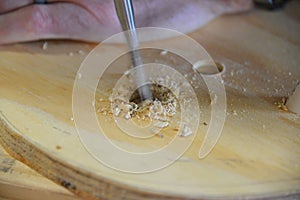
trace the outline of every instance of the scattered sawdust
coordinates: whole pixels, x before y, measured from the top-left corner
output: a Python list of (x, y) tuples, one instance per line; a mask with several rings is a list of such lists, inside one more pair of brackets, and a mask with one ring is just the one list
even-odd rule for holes
[(287, 111), (285, 112), (289, 111), (286, 105), (287, 99), (288, 98), (282, 98), (281, 101), (276, 102), (273, 104), (277, 105), (277, 108), (283, 111)]

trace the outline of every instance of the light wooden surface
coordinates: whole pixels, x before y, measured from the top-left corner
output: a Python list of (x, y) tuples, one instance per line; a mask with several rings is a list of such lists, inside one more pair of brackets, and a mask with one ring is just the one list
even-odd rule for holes
[[(169, 167), (154, 173), (138, 175), (124, 174), (101, 165), (90, 156), (82, 146), (76, 134), (73, 122), (70, 120), (72, 116), (71, 102), (73, 82), (80, 63), (85, 56), (75, 52), (82, 50), (87, 53), (92, 47), (85, 44), (49, 42), (47, 50), (41, 50), (41, 43), (1, 47), (0, 56), (0, 109), (1, 113), (0, 140), (5, 149), (14, 157), (28, 165), (42, 174), (80, 196), (89, 199), (170, 199), (237, 198), (276, 197), (281, 198), (291, 196), (298, 199), (300, 190), (300, 121), (299, 115), (281, 110), (276, 104), (293, 91), (300, 79), (300, 20), (298, 11), (300, 4), (296, 1), (290, 3), (284, 12), (273, 12), (255, 11), (237, 16), (224, 16), (190, 35), (204, 46), (213, 56), (215, 60), (223, 64), (226, 69), (223, 75), (227, 94), (228, 115), (222, 135), (217, 145), (209, 156), (201, 161), (196, 157), (207, 126), (203, 125), (204, 121), (209, 123), (209, 116), (204, 117), (197, 138), (191, 147), (178, 162)], [(114, 132), (118, 131), (108, 119), (107, 126)], [(204, 113), (210, 112), (205, 103), (201, 107)], [(209, 103), (209, 99), (204, 94), (202, 101)], [(118, 47), (113, 45), (107, 50), (114, 50)], [(74, 56), (69, 56), (70, 51), (74, 52)], [(143, 146), (136, 147), (144, 150)], [(99, 115), (101, 119), (106, 117)]]

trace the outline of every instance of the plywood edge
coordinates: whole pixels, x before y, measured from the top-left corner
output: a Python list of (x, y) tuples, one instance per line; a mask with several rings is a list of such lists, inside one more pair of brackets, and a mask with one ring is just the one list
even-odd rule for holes
[[(136, 199), (143, 200), (157, 199), (168, 200), (181, 200), (186, 199), (186, 197), (170, 196), (145, 191), (138, 188), (131, 188), (125, 185), (121, 185), (101, 177), (95, 176), (83, 170), (75, 169), (67, 164), (53, 158), (30, 142), (23, 138), (19, 132), (9, 121), (4, 115), (4, 114), (0, 112), (0, 143), (3, 147), (11, 156), (25, 164), (44, 176), (82, 198), (89, 200), (117, 199), (132, 200)], [(194, 197), (189, 199), (195, 199)]]
[(25, 187), (22, 185), (18, 185), (0, 181), (0, 200), (1, 200), (1, 197), (5, 198), (8, 200), (18, 199), (27, 200), (37, 200), (41, 199), (42, 196), (44, 200), (79, 200), (79, 198), (77, 198), (73, 195), (71, 194), (44, 190), (40, 189), (36, 189)]

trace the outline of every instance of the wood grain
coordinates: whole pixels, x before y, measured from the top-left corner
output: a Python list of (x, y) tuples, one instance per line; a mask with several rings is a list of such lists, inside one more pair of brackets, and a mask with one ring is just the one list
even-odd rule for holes
[[(92, 46), (80, 44), (49, 42), (47, 50), (43, 51), (40, 43), (1, 48), (0, 55), (0, 109), (1, 113), (0, 130), (0, 141), (9, 154), (55, 182), (81, 197), (88, 199), (202, 199), (229, 198), (270, 198), (299, 197), (300, 187), (300, 121), (299, 115), (279, 109), (277, 103), (290, 94), (299, 82), (300, 76), (300, 29), (297, 9), (300, 5), (297, 1), (292, 1), (284, 11), (270, 12), (257, 10), (237, 16), (224, 16), (189, 35), (203, 45), (213, 56), (215, 60), (225, 66), (224, 78), (227, 95), (227, 118), (220, 140), (210, 155), (201, 161), (196, 157), (207, 127), (203, 122), (209, 123), (210, 115), (204, 116), (197, 138), (181, 159), (172, 165), (157, 172), (138, 175), (122, 173), (106, 167), (95, 160), (81, 145), (72, 120), (72, 88), (76, 73), (84, 56), (76, 53), (80, 48), (87, 52)], [(107, 120), (106, 126), (114, 132), (118, 131), (111, 120)], [(205, 103), (201, 107), (204, 113), (210, 113)], [(203, 102), (209, 103), (206, 95), (202, 95)], [(112, 45), (107, 49), (112, 51), (119, 47)], [(104, 120), (108, 118), (100, 114), (99, 118)], [(70, 51), (76, 52), (73, 56), (69, 56)]]

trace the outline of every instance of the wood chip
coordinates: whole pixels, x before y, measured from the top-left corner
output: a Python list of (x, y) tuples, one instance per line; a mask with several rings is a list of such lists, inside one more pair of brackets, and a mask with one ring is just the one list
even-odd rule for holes
[(193, 134), (191, 129), (190, 128), (187, 124), (184, 124), (184, 125), (180, 133), (179, 134), (180, 137), (187, 137)]
[(42, 49), (45, 50), (48, 48), (48, 42), (44, 42), (42, 46)]

